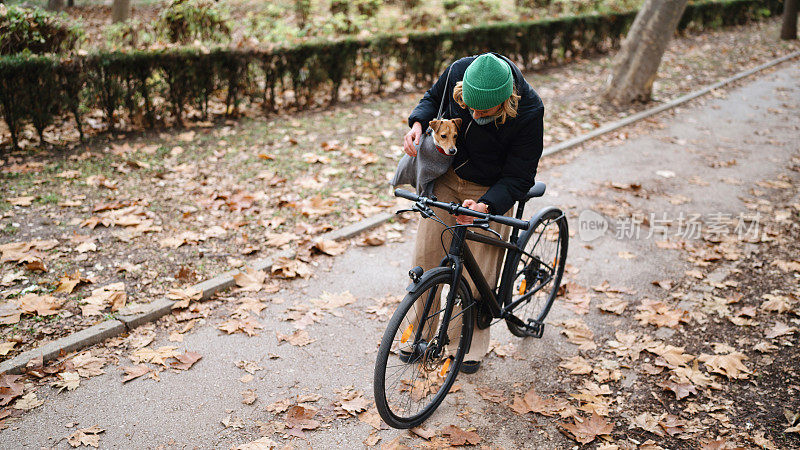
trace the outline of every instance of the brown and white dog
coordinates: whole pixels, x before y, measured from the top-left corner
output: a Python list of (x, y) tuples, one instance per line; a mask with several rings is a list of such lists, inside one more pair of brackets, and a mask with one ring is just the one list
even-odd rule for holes
[(431, 196), (433, 189), (433, 181), (448, 171), (452, 161), (452, 156), (457, 153), (456, 140), (461, 124), (461, 118), (454, 119), (437, 119), (430, 121), (429, 126), (425, 133), (433, 139), (422, 136), (417, 151), (417, 157), (403, 155), (391, 184), (395, 187), (402, 184), (409, 184), (415, 187), (418, 195)]

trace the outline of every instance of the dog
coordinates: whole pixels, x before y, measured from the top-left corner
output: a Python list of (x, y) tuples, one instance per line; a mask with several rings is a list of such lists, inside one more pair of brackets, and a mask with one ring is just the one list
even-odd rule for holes
[(425, 134), (431, 135), (433, 139), (425, 139), (424, 135), (420, 138), (420, 142), (417, 148), (417, 156), (413, 157), (404, 153), (390, 184), (395, 187), (402, 184), (408, 184), (414, 186), (418, 195), (430, 197), (433, 191), (434, 180), (445, 173), (451, 165), (452, 157), (457, 153), (456, 140), (461, 124), (461, 118), (454, 119), (439, 119), (431, 120)]

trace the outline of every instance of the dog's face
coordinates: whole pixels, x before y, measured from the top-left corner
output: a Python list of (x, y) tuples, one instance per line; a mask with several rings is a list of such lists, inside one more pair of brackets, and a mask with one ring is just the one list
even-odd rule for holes
[(460, 118), (450, 119), (434, 120), (430, 121), (429, 125), (433, 131), (434, 142), (448, 155), (452, 156), (456, 154), (457, 150), (456, 145), (456, 139), (462, 122)]

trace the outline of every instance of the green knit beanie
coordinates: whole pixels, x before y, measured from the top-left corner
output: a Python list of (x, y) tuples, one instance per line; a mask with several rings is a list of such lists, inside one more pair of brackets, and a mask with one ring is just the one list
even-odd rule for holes
[(462, 89), (463, 99), (467, 106), (473, 109), (482, 110), (490, 109), (499, 105), (510, 97), (513, 91), (513, 76), (510, 66), (504, 61), (491, 53), (486, 53), (475, 59), (467, 68), (463, 78)]

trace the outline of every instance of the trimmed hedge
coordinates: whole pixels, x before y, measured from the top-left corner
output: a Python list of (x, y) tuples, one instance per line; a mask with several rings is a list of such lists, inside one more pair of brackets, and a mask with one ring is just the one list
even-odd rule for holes
[[(208, 117), (210, 100), (225, 102), (225, 114), (235, 115), (242, 100), (261, 105), (266, 114), (285, 107), (302, 109), (337, 102), (346, 86), (352, 100), (366, 94), (384, 92), (391, 81), (395, 88), (430, 84), (447, 63), (459, 57), (491, 50), (507, 55), (528, 70), (537, 65), (559, 62), (565, 58), (618, 46), (635, 17), (636, 11), (603, 15), (587, 15), (519, 23), (501, 23), (453, 31), (422, 32), (409, 35), (384, 35), (369, 39), (349, 39), (333, 42), (311, 42), (291, 47), (262, 50), (221, 49), (210, 51), (187, 49), (102, 53), (67, 59), (51, 57), (0, 57), (0, 105), (3, 117), (11, 132), (12, 146), (17, 147), (19, 133), (26, 123), (32, 124), (43, 140), (43, 130), (57, 118), (70, 115), (75, 121), (83, 138), (81, 113), (97, 109), (103, 110), (109, 128), (113, 128), (117, 117), (126, 116), (145, 128), (170, 123), (181, 125), (188, 110), (194, 110), (203, 118)], [(732, 0), (689, 4), (679, 26), (679, 30), (740, 24), (767, 14), (778, 14), (783, 6), (781, 0)]]

